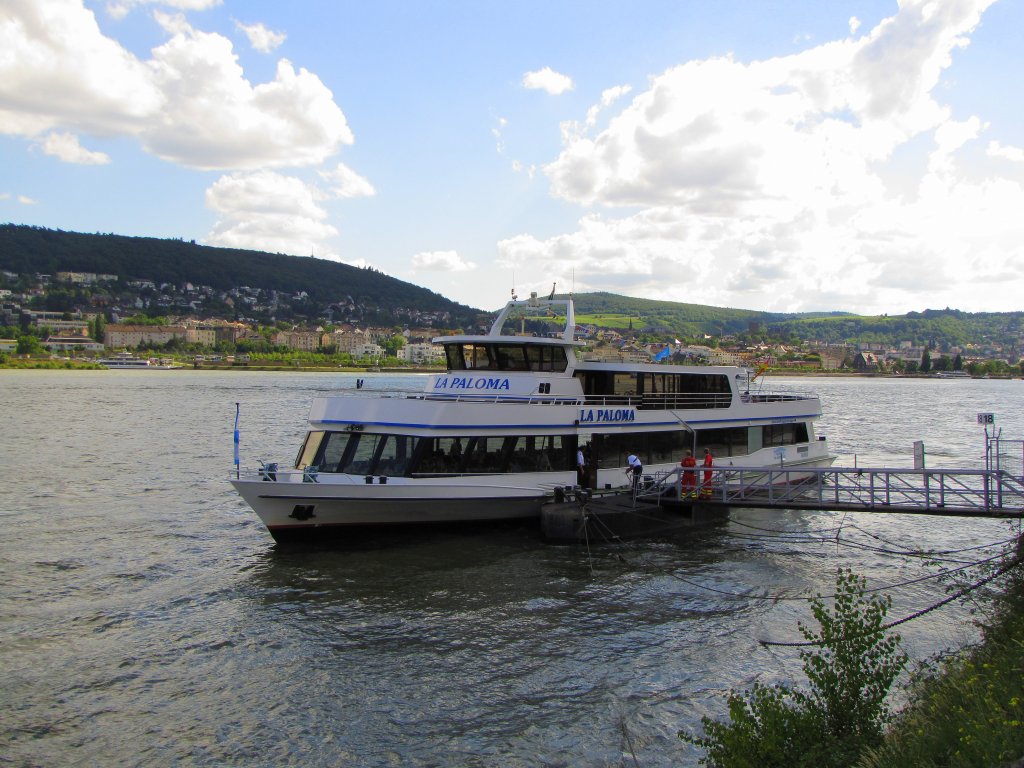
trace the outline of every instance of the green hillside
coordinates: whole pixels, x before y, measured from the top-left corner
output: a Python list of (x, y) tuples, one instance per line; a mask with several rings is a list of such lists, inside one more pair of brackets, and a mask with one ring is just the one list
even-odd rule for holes
[(1011, 352), (1019, 351), (1024, 333), (1024, 312), (996, 313), (967, 313), (952, 309), (932, 310), (889, 316), (860, 316), (844, 312), (816, 313), (774, 313), (634, 298), (605, 293), (574, 295), (578, 323), (620, 329), (632, 328), (636, 332), (657, 336), (671, 333), (681, 337), (736, 335), (753, 339), (787, 340), (794, 343), (813, 340), (835, 343), (876, 343), (893, 345), (908, 341), (918, 346), (946, 347), (973, 345), (1002, 347)]
[(752, 323), (763, 326), (769, 323), (775, 324), (801, 318), (816, 319), (828, 318), (833, 316), (846, 318), (851, 316), (846, 313), (782, 314), (740, 309), (724, 308), (696, 304), (640, 299), (604, 293), (574, 295), (577, 316), (583, 316), (581, 322), (588, 322), (587, 317), (600, 317), (605, 319), (609, 327), (627, 327), (629, 317), (634, 319), (632, 323), (634, 330), (655, 329), (668, 329), (684, 335), (710, 334), (719, 336), (749, 331)]
[[(313, 306), (321, 308), (350, 298), (356, 303), (374, 307), (373, 318), (383, 320), (395, 309), (449, 313), (451, 327), (474, 327), (481, 311), (456, 303), (432, 291), (371, 270), (329, 261), (237, 249), (213, 248), (179, 240), (65, 232), (12, 224), (0, 225), (0, 269), (22, 274), (74, 271), (115, 274), (123, 279), (145, 279), (159, 283), (207, 285), (222, 290), (244, 286), (288, 293), (307, 292)], [(896, 345), (902, 342), (942, 349), (951, 346), (980, 345), (1011, 357), (1020, 352), (1024, 330), (1024, 312), (994, 313), (966, 313), (954, 309), (928, 310), (900, 315), (869, 317), (840, 312), (822, 313), (775, 313), (627, 297), (609, 293), (574, 294), (578, 323), (638, 333), (651, 339), (736, 336), (750, 340), (779, 340), (796, 343), (808, 340)]]
[(373, 269), (359, 268), (331, 261), (236, 249), (209, 247), (185, 241), (103, 234), (86, 234), (7, 224), (0, 226), (0, 269), (27, 274), (73, 271), (115, 274), (124, 279), (145, 279), (160, 283), (207, 285), (220, 290), (243, 286), (294, 293), (304, 290), (315, 303), (328, 304), (351, 296), (354, 301), (386, 308), (395, 307), (425, 311), (447, 311), (460, 323), (474, 317), (478, 311), (447, 299), (439, 294), (385, 275)]

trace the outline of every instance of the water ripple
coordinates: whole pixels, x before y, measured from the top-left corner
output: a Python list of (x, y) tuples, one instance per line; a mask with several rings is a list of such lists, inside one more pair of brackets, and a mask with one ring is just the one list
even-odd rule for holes
[[(345, 375), (181, 372), (155, 378), (64, 372), (1, 372), (0, 410), (9, 415), (0, 454), (8, 473), (0, 596), (0, 736), (5, 760), (15, 765), (367, 765), (562, 766), (631, 764), (630, 749), (647, 766), (694, 764), (697, 754), (674, 735), (706, 715), (722, 716), (728, 690), (794, 679), (800, 666), (797, 654), (762, 649), (758, 639), (800, 639), (795, 624), (810, 617), (806, 602), (787, 598), (829, 593), (837, 566), (852, 566), (880, 585), (906, 581), (930, 571), (920, 560), (892, 554), (897, 548), (965, 548), (1006, 538), (1005, 523), (875, 516), (856, 523), (885, 544), (873, 550), (818, 540), (813, 531), (838, 527), (841, 515), (737, 510), (729, 524), (668, 539), (596, 548), (544, 547), (527, 531), (413, 537), (345, 549), (279, 550), (225, 481), (231, 462), (234, 402), (242, 402), (242, 458), (292, 456), (314, 395), (354, 385)], [(912, 440), (924, 438), (935, 461), (976, 461), (974, 411), (1018, 399), (1017, 382), (978, 382), (971, 398), (937, 386), (910, 390), (906, 382), (824, 381), (786, 385), (822, 389), (827, 415), (822, 426), (842, 452), (866, 461), (908, 464)], [(909, 650), (919, 658), (974, 636), (971, 615), (957, 605), (901, 627)], [(946, 595), (942, 584), (923, 582), (895, 591), (893, 616), (917, 610)], [(899, 430), (874, 421), (879, 411), (906, 416)], [(1024, 434), (1024, 425), (999, 414), (1008, 433)], [(850, 526), (850, 542), (870, 539)]]

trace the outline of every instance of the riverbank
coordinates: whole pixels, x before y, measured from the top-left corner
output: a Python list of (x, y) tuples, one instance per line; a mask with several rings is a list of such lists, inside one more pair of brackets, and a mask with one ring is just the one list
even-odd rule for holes
[(897, 636), (888, 632), (905, 620), (883, 623), (892, 598), (865, 597), (866, 578), (839, 572), (831, 611), (819, 599), (814, 612), (821, 631), (819, 635), (801, 625), (807, 646), (817, 646), (800, 652), (810, 689), (758, 687), (729, 697), (729, 723), (703, 718), (703, 736), (696, 737), (680, 730), (682, 740), (707, 750), (700, 762), (718, 768), (746, 768), (752, 765), (817, 765), (823, 768), (897, 768), (917, 766), (1024, 768), (1024, 679), (1020, 639), (1024, 636), (1024, 542), (1019, 533), (1001, 557), (988, 559), (967, 570), (960, 569), (947, 589), (954, 593), (935, 607), (969, 596), (979, 615), (980, 642), (932, 658), (911, 675), (905, 707), (891, 717), (884, 702), (890, 686), (908, 659)]
[[(174, 370), (228, 372), (241, 371), (255, 372), (312, 373), (359, 373), (421, 374), (443, 372), (442, 368), (413, 367), (345, 366), (301, 366), (283, 363), (249, 364), (224, 364), (208, 363), (198, 364), (187, 362), (175, 361)], [(15, 357), (0, 361), (0, 370), (111, 370), (97, 362), (71, 359), (27, 358)]]
[[(443, 373), (444, 367), (297, 365), (292, 361), (269, 361), (238, 363), (175, 361), (177, 370), (274, 372), (347, 373), (367, 373), (416, 374)], [(944, 378), (933, 374), (889, 374), (873, 372), (778, 369), (765, 371), (760, 379), (803, 377), (828, 378), (861, 378), (931, 380)], [(8, 357), (0, 360), (0, 369), (101, 370), (106, 370), (105, 366), (90, 361), (57, 359)], [(989, 375), (982, 377), (968, 377), (976, 379), (993, 379), (1004, 380), (1024, 378), (1010, 375)]]
[(900, 766), (1019, 766), (1024, 765), (1024, 582), (1024, 538), (1018, 538), (1015, 557), (992, 573), (1003, 572), (1004, 588), (992, 601), (980, 623), (984, 637), (980, 643), (944, 660), (935, 673), (919, 677), (914, 684), (909, 704), (900, 712), (887, 732), (882, 746), (869, 752), (859, 763), (866, 768), (896, 768)]

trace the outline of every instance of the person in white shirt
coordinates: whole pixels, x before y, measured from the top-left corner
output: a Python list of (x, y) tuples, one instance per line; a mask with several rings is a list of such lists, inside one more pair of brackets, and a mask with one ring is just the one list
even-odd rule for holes
[(627, 460), (628, 464), (628, 471), (633, 473), (632, 483), (634, 491), (635, 491), (639, 488), (643, 467), (640, 459), (635, 452), (631, 452), (628, 456)]

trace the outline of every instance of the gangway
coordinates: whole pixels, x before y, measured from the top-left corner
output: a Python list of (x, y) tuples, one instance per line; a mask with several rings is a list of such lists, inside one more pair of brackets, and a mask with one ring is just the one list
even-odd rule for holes
[[(1024, 516), (1024, 479), (1003, 470), (987, 469), (819, 467), (782, 466), (753, 468), (697, 468), (697, 487), (682, 487), (680, 468), (652, 476), (636, 494), (636, 500), (650, 502), (665, 499), (686, 503), (723, 507), (783, 508), (831, 511), (862, 511), (1015, 518)], [(712, 473), (708, 484), (703, 483), (704, 472)]]

